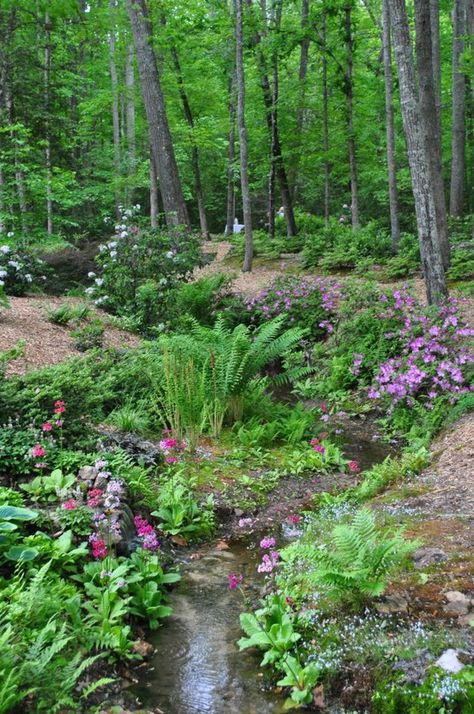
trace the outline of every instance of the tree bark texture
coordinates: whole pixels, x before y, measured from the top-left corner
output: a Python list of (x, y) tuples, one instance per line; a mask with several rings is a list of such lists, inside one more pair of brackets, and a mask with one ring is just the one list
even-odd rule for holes
[(177, 77), (178, 87), (184, 114), (189, 130), (191, 146), (191, 158), (199, 217), (201, 234), (205, 239), (209, 239), (210, 234), (209, 232), (205, 207), (204, 196), (200, 170), (199, 151), (194, 138), (194, 123), (192, 111), (184, 83), (183, 76), (178, 54), (174, 45), (171, 49), (172, 57)]
[(132, 27), (142, 92), (149, 129), (151, 146), (158, 176), (166, 221), (168, 226), (184, 226), (189, 229), (189, 221), (187, 209), (184, 198), (167, 117), (165, 103), (152, 42), (153, 35), (147, 7), (146, 0), (127, 0), (127, 9)]
[(438, 240), (439, 242), (445, 271), (449, 264), (449, 249), (445, 193), (442, 172), (441, 145), (434, 78), (435, 74), (433, 59), (433, 48), (431, 34), (432, 22), (430, 12), (430, 0), (418, 0), (415, 4), (416, 52), (419, 87), (419, 103), (427, 155), (430, 162), (431, 178), (435, 203)]
[(383, 47), (384, 69), (385, 95), (387, 160), (389, 196), (390, 218), (392, 246), (395, 253), (398, 249), (400, 240), (399, 207), (396, 168), (395, 138), (394, 125), (393, 90), (390, 27), (390, 13), (388, 4), (388, 0), (383, 0)]
[(352, 5), (345, 6), (345, 25), (346, 65), (345, 87), (347, 122), (349, 163), (350, 167), (351, 202), (352, 224), (353, 230), (357, 230), (360, 225), (359, 217), (358, 194), (357, 162), (356, 155), (355, 135), (353, 121), (353, 48), (352, 25)]
[(232, 235), (235, 216), (235, 132), (236, 110), (236, 80), (235, 71), (233, 71), (229, 83), (229, 98), (228, 102), (229, 114), (228, 156), (227, 173), (227, 190), (226, 223), (225, 236), (228, 237)]
[(463, 215), (465, 166), (465, 107), (466, 85), (465, 75), (460, 65), (462, 55), (465, 48), (464, 36), (466, 32), (466, 5), (464, 0), (454, 0), (453, 15), (452, 79), (452, 130), (451, 143), (452, 151), (449, 213), (459, 218)]
[(245, 234), (245, 251), (242, 271), (247, 272), (252, 270), (253, 252), (252, 218), (248, 168), (248, 148), (245, 118), (245, 84), (243, 50), (243, 0), (235, 0), (236, 44), (236, 66), (237, 88), (237, 118), (239, 133), (241, 187), (243, 210), (243, 218)]
[(395, 54), (398, 72), (402, 115), (407, 147), (415, 205), (420, 250), (428, 300), (429, 304), (441, 302), (447, 293), (444, 267), (438, 238), (435, 199), (421, 113), (418, 100), (410, 34), (405, 0), (389, 0), (389, 7)]

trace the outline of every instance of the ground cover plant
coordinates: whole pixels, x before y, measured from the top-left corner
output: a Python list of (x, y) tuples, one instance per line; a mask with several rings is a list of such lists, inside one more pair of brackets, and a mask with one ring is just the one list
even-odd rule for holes
[[(427, 464), (429, 440), (446, 422), (470, 410), (471, 360), (468, 343), (472, 333), (463, 320), (463, 304), (453, 300), (425, 309), (407, 286), (379, 287), (372, 279), (282, 276), (246, 299), (227, 292), (229, 278), (220, 274), (188, 283), (189, 271), (175, 277), (165, 299), (172, 320), (161, 326), (141, 308), (154, 305), (152, 278), (144, 276), (123, 315), (151, 327), (150, 340), (131, 350), (100, 348), (90, 306), (66, 303), (49, 314), (54, 323), (77, 325), (77, 338), (90, 353), (60, 365), (7, 378), (4, 370), (21, 348), (2, 354), (0, 451), (0, 562), (3, 653), (0, 710), (8, 712), (21, 705), (32, 711), (93, 711), (111, 696), (120, 666), (133, 667), (142, 657), (143, 641), (171, 612), (170, 587), (180, 579), (174, 563), (175, 549), (201, 549), (215, 538), (225, 553), (227, 533), (252, 539), (257, 531), (255, 575), (231, 573), (229, 587), (244, 592), (240, 649), (259, 649), (269, 685), (279, 688), (293, 707), (311, 707), (324, 697), (345, 703), (342, 685), (358, 667), (370, 675), (355, 707), (387, 713), (416, 710), (421, 701), (435, 713), (437, 701), (448, 711), (469, 711), (470, 666), (449, 675), (433, 665), (445, 649), (468, 647), (458, 632), (406, 617), (386, 620), (377, 608), (399, 578), (414, 577), (411, 556), (422, 544), (391, 516), (377, 511), (377, 497), (396, 484), (409, 484)], [(402, 439), (406, 450), (364, 471), (344, 443), (347, 427), (365, 420), (384, 437)], [(396, 663), (412, 666), (419, 648), (425, 647), (429, 663), (416, 683), (404, 677)], [(276, 526), (280, 517), (294, 541), (287, 543)], [(123, 240), (136, 237), (129, 215)], [(104, 265), (106, 273), (114, 246), (109, 246)], [(39, 666), (23, 665), (35, 656)]]

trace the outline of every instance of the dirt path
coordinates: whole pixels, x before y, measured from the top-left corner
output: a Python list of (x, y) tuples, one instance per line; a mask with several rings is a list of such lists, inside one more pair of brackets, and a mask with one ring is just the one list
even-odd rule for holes
[(250, 296), (255, 294), (271, 283), (278, 277), (299, 265), (300, 261), (297, 254), (274, 261), (255, 259), (252, 271), (247, 273), (242, 273), (239, 267), (231, 264), (226, 260), (232, 247), (231, 243), (224, 241), (218, 243), (212, 242), (203, 243), (203, 253), (216, 255), (212, 262), (194, 271), (195, 280), (215, 274), (222, 273), (234, 276), (231, 287), (232, 292), (239, 293)]
[[(67, 327), (54, 324), (47, 320), (47, 308), (57, 307), (65, 302), (81, 302), (77, 299), (67, 298), (27, 296), (29, 297), (9, 297), (10, 309), (0, 311), (0, 352), (12, 348), (21, 340), (25, 343), (23, 355), (8, 365), (7, 372), (8, 376), (22, 374), (29, 370), (60, 363), (70, 358), (82, 354), (74, 348), (71, 332), (72, 327)], [(96, 313), (105, 325), (104, 346), (118, 348), (133, 347), (139, 344), (140, 340), (137, 336), (114, 327), (107, 320), (105, 313)]]

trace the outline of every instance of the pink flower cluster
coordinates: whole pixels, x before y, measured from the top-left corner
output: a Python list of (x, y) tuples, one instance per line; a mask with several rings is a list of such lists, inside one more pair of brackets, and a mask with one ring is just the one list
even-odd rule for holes
[(260, 542), (260, 548), (264, 549), (268, 549), (273, 547), (276, 545), (276, 541), (274, 537), (264, 537)]
[(142, 541), (142, 545), (145, 550), (155, 551), (159, 548), (159, 544), (156, 533), (152, 525), (145, 519), (138, 515), (134, 519), (134, 523), (139, 537)]
[[(41, 427), (43, 434), (52, 434), (54, 427), (61, 428), (64, 422), (62, 419), (59, 419), (59, 415), (65, 412), (65, 402), (62, 400), (57, 400), (54, 404), (54, 413), (52, 419), (45, 421)], [(32, 447), (31, 454), (34, 459), (39, 459), (46, 456), (47, 452), (45, 447), (42, 444), (38, 443)], [(47, 467), (47, 463), (43, 461), (34, 464), (35, 468), (43, 469)]]
[(257, 295), (246, 302), (246, 309), (253, 314), (251, 318), (253, 322), (272, 318), (282, 314), (287, 314), (290, 322), (294, 322), (302, 311), (315, 309), (315, 299), (319, 304), (322, 310), (328, 314), (328, 319), (319, 322), (319, 326), (329, 332), (333, 331), (332, 319), (341, 298), (341, 285), (324, 278), (303, 279), (285, 278), (276, 281), (268, 287), (260, 291)]
[(72, 498), (62, 503), (62, 507), (67, 510), (73, 510), (77, 509), (77, 502)]
[(280, 557), (279, 551), (271, 551), (269, 555), (265, 553), (262, 558), (262, 562), (258, 566), (257, 571), (260, 573), (272, 573), (274, 569), (278, 564)]
[(391, 400), (391, 411), (397, 403), (403, 402), (412, 407), (416, 399), (422, 399), (427, 408), (432, 408), (434, 399), (444, 395), (452, 404), (464, 393), (471, 390), (466, 384), (463, 369), (466, 365), (473, 362), (473, 357), (464, 344), (464, 338), (474, 336), (474, 330), (467, 328), (458, 313), (459, 300), (452, 298), (434, 314), (423, 311), (406, 289), (393, 291), (392, 301), (388, 296), (382, 296), (382, 302), (388, 304), (380, 318), (396, 320), (400, 326), (397, 332), (385, 333), (385, 339), (397, 339), (400, 345), (398, 357), (389, 359), (380, 365), (374, 383), (368, 392), (369, 398), (376, 399), (386, 394)]
[(89, 538), (90, 544), (91, 542), (92, 554), (95, 559), (102, 559), (107, 557), (108, 553), (106, 541), (97, 533), (93, 533)]
[[(261, 563), (258, 565), (257, 570), (260, 573), (271, 573), (278, 563), (280, 558), (279, 552), (275, 550), (270, 550), (270, 553), (263, 554)], [(276, 547), (276, 541), (274, 537), (270, 537), (266, 536), (260, 542), (260, 548), (267, 550)]]
[[(186, 443), (184, 440), (180, 442), (175, 438), (168, 435), (159, 442), (159, 447), (165, 455), (165, 462), (168, 464), (172, 464), (178, 462), (178, 458), (177, 454), (186, 448)], [(165, 433), (169, 433), (169, 430), (165, 430)]]
[(242, 574), (230, 573), (228, 577), (229, 585), (230, 590), (234, 590), (242, 583), (243, 579), (243, 578)]
[(97, 508), (100, 504), (103, 492), (102, 489), (96, 488), (88, 491), (87, 498), (87, 505), (91, 508)]

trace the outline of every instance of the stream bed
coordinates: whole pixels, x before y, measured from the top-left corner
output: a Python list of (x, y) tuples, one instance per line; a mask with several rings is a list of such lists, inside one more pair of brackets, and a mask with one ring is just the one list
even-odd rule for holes
[(228, 550), (210, 549), (200, 560), (191, 560), (182, 565), (182, 580), (171, 594), (172, 616), (165, 621), (159, 631), (149, 639), (158, 650), (148, 669), (142, 671), (140, 685), (134, 690), (145, 707), (158, 707), (165, 714), (263, 714), (270, 712), (277, 714), (283, 711), (283, 698), (263, 688), (258, 666), (261, 656), (239, 651), (235, 641), (243, 635), (239, 625), (239, 613), (245, 608), (239, 591), (229, 591), (228, 576), (231, 572), (243, 573), (244, 577), (256, 575), (257, 551), (248, 548), (241, 542), (230, 542)]
[[(250, 546), (248, 539), (229, 541), (228, 548), (211, 547), (196, 554), (184, 556), (180, 566), (182, 579), (170, 595), (170, 604), (174, 610), (172, 616), (164, 621), (159, 630), (147, 637), (157, 650), (148, 667), (137, 669), (139, 683), (132, 689), (142, 705), (149, 708), (156, 708), (165, 714), (279, 714), (283, 711), (284, 697), (265, 687), (259, 664), (262, 655), (248, 650), (239, 652), (236, 642), (243, 635), (239, 623), (239, 615), (245, 608), (240, 592), (229, 590), (228, 576), (231, 572), (243, 574), (247, 590), (253, 588), (257, 597), (263, 582), (256, 569), (260, 554), (257, 548)], [(366, 424), (361, 428), (345, 429), (342, 438), (346, 455), (350, 458), (356, 458), (365, 469), (383, 460), (393, 450), (387, 445), (374, 440)], [(280, 544), (296, 535), (284, 528), (278, 539)], [(258, 543), (260, 533), (251, 535), (251, 543)]]

